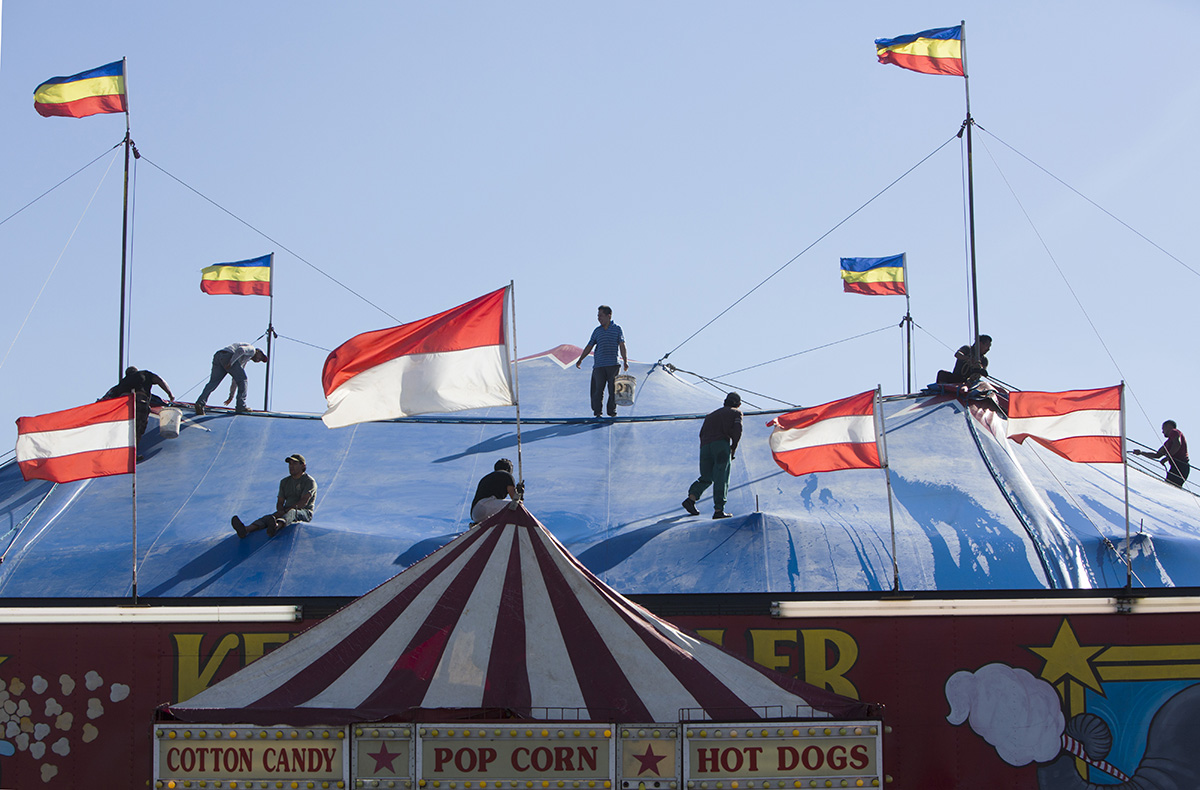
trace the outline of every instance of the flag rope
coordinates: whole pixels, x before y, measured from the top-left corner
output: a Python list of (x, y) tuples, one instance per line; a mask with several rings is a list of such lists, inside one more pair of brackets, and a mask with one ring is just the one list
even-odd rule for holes
[(107, 154), (114, 150), (123, 144), (123, 141), (117, 143), (71, 174), (2, 220), (0, 220), (0, 225), (3, 225), (35, 204), (45, 197), (59, 188), (97, 162)]
[(204, 194), (143, 155), (142, 159), (168, 177), (264, 238), (277, 246), (345, 290), (398, 323), (405, 323), (387, 311), (299, 254)]
[(47, 275), (33, 302), (4, 355), (0, 362), (0, 369), (2, 369), (21, 334), (57, 268), (79, 229), (109, 173), (116, 160), (114, 155), (76, 224)]
[(663, 363), (673, 354), (755, 292), (843, 225), (895, 186), (901, 181), (957, 138), (956, 133), (870, 198), (853, 211), (823, 233), (802, 250), (690, 335), (660, 358), (656, 364)]

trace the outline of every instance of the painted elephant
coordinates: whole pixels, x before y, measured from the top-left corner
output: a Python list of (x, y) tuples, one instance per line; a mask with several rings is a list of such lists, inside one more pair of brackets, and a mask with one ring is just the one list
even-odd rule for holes
[[(1075, 758), (1065, 753), (1052, 762), (1038, 767), (1038, 779), (1040, 790), (1195, 790), (1200, 787), (1200, 751), (1195, 744), (1200, 730), (1200, 684), (1188, 687), (1165, 702), (1156, 713), (1147, 731), (1147, 745), (1141, 762), (1129, 781), (1118, 784), (1097, 784), (1088, 782), (1080, 776), (1075, 767)], [(1111, 743), (1111, 734), (1107, 726), (1097, 717), (1082, 713), (1068, 722), (1066, 734), (1082, 743), (1090, 759), (1102, 760), (1107, 756)]]

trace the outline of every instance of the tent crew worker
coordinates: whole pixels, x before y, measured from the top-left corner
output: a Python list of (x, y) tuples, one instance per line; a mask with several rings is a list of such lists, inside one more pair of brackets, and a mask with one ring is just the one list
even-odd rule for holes
[(294, 522), (310, 522), (313, 515), (313, 506), (317, 490), (317, 483), (306, 471), (306, 462), (303, 455), (296, 453), (285, 459), (289, 469), (289, 475), (280, 481), (276, 511), (261, 517), (250, 524), (246, 526), (236, 514), (231, 519), (231, 525), (240, 538), (245, 538), (248, 533), (258, 531), (265, 528), (269, 537), (273, 537), (281, 530)]
[(175, 401), (167, 382), (153, 372), (130, 366), (125, 370), (125, 374), (120, 381), (106, 392), (101, 400), (112, 399), (128, 393), (135, 393), (136, 435), (139, 442), (146, 430), (150, 411), (151, 388), (157, 385), (168, 395), (168, 403)]
[(693, 515), (700, 515), (695, 503), (709, 486), (713, 485), (714, 519), (728, 518), (731, 514), (725, 512), (731, 467), (742, 432), (741, 398), (737, 392), (731, 392), (726, 396), (723, 407), (707, 414), (700, 431), (699, 478), (690, 486), (687, 497), (682, 503), (682, 507)]
[(988, 335), (980, 335), (978, 339), (979, 349), (977, 363), (975, 354), (974, 344), (961, 346), (955, 353), (956, 362), (952, 372), (939, 371), (937, 378), (937, 383), (962, 384), (973, 384), (983, 377), (988, 375), (988, 361), (986, 355), (992, 346), (992, 338)]
[(237, 388), (237, 396), (236, 413), (245, 413), (249, 411), (246, 400), (247, 390), (247, 382), (245, 368), (247, 362), (267, 362), (267, 356), (265, 352), (249, 344), (235, 343), (217, 351), (213, 356), (210, 378), (195, 404), (195, 414), (204, 415), (207, 399), (227, 374), (231, 376)]
[(1161, 430), (1166, 441), (1158, 450), (1152, 453), (1138, 449), (1132, 451), (1136, 455), (1157, 459), (1165, 459), (1166, 467), (1166, 482), (1181, 488), (1189, 475), (1190, 471), (1186, 439), (1173, 420), (1167, 420), (1162, 425)]
[(524, 485), (516, 483), (512, 473), (513, 467), (511, 460), (502, 458), (494, 463), (494, 470), (480, 479), (472, 504), (471, 511), (472, 526), (482, 522), (504, 508), (507, 504), (506, 500), (519, 501), (523, 495)]
[(600, 326), (594, 329), (590, 339), (577, 361), (576, 367), (580, 368), (582, 362), (595, 347), (590, 390), (592, 412), (595, 418), (600, 418), (604, 390), (607, 389), (607, 416), (616, 417), (615, 382), (619, 369), (617, 351), (624, 362), (624, 371), (628, 371), (628, 356), (621, 327), (612, 322), (612, 308), (606, 305), (600, 305), (597, 316)]

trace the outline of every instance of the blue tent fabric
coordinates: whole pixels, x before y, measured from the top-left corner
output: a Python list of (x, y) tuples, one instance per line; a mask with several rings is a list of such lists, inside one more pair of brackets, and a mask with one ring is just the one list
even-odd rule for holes
[[(144, 439), (137, 477), (138, 593), (145, 597), (337, 597), (363, 595), (467, 529), (474, 486), (500, 456), (517, 461), (515, 409), (506, 407), (328, 430), (314, 415), (214, 413), (186, 420), (178, 439), (161, 437), (153, 425)], [(519, 362), (522, 450), (527, 508), (597, 576), (625, 594), (862, 592), (892, 589), (892, 541), (883, 470), (856, 470), (792, 477), (775, 465), (768, 446), (767, 416), (747, 406), (745, 434), (733, 467), (727, 520), (688, 516), (679, 505), (697, 471), (698, 430), (704, 414), (721, 405), (723, 393), (646, 364), (630, 364), (638, 380), (635, 402), (614, 421), (589, 418), (588, 369), (574, 369), (575, 348), (567, 346)], [(883, 402), (891, 474), (898, 581), (904, 590), (977, 591), (1111, 588), (1125, 585), (1124, 551), (1133, 555), (1134, 587), (1194, 586), (1200, 583), (1200, 531), (1196, 496), (1134, 469), (1129, 472), (1134, 539), (1126, 548), (1121, 465), (1074, 465), (1031, 443), (1017, 445), (1004, 438), (1002, 416), (949, 397), (902, 396)], [(132, 479), (127, 475), (59, 485), (22, 480), (15, 463), (0, 466), (0, 598), (117, 598), (131, 594)], [(320, 486), (314, 519), (269, 538), (262, 531), (240, 541), (228, 524), (233, 513), (247, 520), (271, 511), (288, 454), (302, 452)]]

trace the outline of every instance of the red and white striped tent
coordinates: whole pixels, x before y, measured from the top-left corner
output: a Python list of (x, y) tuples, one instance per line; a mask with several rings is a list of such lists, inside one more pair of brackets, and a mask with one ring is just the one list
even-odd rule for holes
[(568, 719), (614, 722), (669, 722), (684, 719), (743, 721), (774, 717), (877, 719), (880, 709), (765, 669), (675, 627), (628, 600), (592, 575), (522, 506), (504, 510), (271, 653), (185, 702), (164, 707), (168, 714), (182, 721), (304, 725), (462, 717)]

